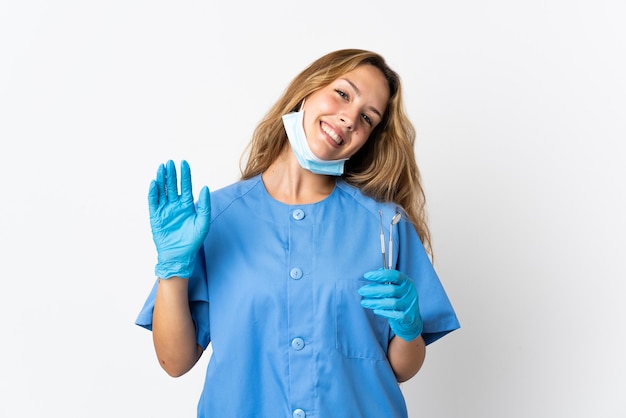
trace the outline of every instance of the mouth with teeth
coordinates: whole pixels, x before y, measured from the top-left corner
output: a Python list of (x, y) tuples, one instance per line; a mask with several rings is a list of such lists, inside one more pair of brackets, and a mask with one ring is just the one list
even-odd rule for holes
[(335, 131), (325, 124), (322, 124), (321, 127), (322, 131), (326, 134), (338, 145), (342, 145), (344, 142), (343, 138)]

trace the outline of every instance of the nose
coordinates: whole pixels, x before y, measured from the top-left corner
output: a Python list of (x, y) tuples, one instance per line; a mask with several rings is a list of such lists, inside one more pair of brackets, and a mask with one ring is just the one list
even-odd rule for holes
[(358, 113), (356, 110), (346, 109), (340, 114), (340, 120), (345, 127), (350, 131), (354, 129), (355, 125), (355, 121), (356, 121), (358, 117), (357, 113)]
[(340, 119), (344, 126), (345, 126), (350, 132), (353, 128), (352, 124), (353, 125), (347, 118), (342, 116)]

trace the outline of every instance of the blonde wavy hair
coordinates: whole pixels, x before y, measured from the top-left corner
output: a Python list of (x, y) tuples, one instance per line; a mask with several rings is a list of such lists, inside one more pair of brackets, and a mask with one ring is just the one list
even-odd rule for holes
[[(274, 162), (288, 142), (282, 119), (282, 115), (298, 110), (303, 99), (361, 65), (372, 65), (381, 71), (389, 84), (390, 98), (381, 121), (373, 131), (363, 147), (346, 162), (343, 177), (346, 182), (358, 188), (365, 194), (378, 201), (393, 202), (402, 208), (415, 227), (422, 242), (428, 253), (432, 256), (432, 247), (425, 208), (426, 200), (414, 152), (415, 130), (407, 116), (403, 104), (401, 83), (399, 75), (389, 67), (382, 56), (373, 52), (357, 49), (343, 49), (326, 54), (312, 63), (293, 79), (282, 95), (270, 109), (255, 129), (251, 140), (242, 156), (242, 179), (247, 179), (262, 173)], [(243, 162), (247, 155), (247, 161), (243, 168)]]

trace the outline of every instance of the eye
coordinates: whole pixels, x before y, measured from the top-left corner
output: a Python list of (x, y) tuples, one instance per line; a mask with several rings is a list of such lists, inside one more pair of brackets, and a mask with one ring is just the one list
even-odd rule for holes
[(372, 126), (373, 124), (373, 123), (371, 119), (368, 115), (364, 114), (361, 115), (362, 117), (368, 125)]
[(347, 100), (349, 98), (348, 94), (341, 90), (337, 89), (335, 89), (336, 93), (341, 97)]

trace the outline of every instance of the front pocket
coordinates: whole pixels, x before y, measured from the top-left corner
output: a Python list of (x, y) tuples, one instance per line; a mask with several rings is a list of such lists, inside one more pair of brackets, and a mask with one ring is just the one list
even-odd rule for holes
[(335, 283), (336, 302), (336, 349), (344, 356), (348, 358), (355, 358), (379, 360), (386, 360), (386, 355), (390, 333), (390, 329), (386, 319), (376, 315), (370, 310), (361, 306), (361, 296), (357, 293), (358, 288), (367, 283), (360, 280), (340, 280)]

